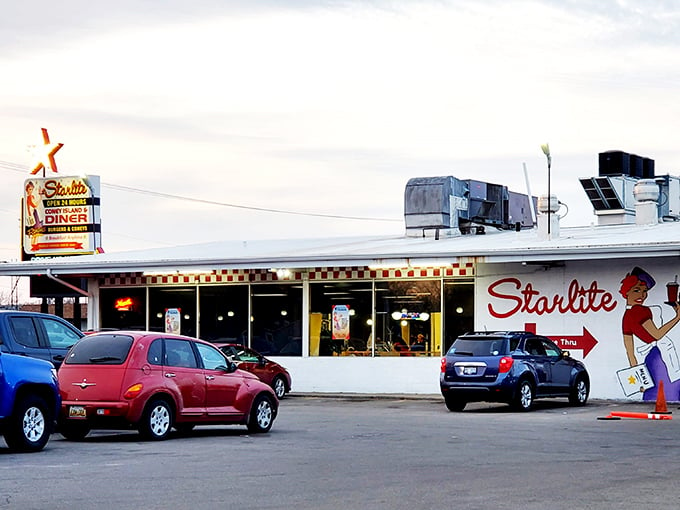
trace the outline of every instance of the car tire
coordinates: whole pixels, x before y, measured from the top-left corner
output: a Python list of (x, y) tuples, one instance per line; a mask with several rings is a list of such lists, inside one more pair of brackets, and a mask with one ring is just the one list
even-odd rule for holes
[(448, 394), (445, 398), (445, 403), (448, 410), (452, 412), (459, 412), (463, 411), (467, 403), (466, 401), (460, 398), (454, 397)]
[(518, 410), (523, 412), (530, 411), (533, 405), (535, 396), (533, 384), (526, 378), (521, 380), (518, 385), (513, 403), (513, 407)]
[(582, 374), (576, 377), (573, 387), (570, 392), (569, 399), (570, 404), (576, 406), (582, 406), (586, 405), (588, 399), (589, 393), (589, 384), (587, 380)]
[(72, 441), (82, 441), (89, 433), (91, 429), (86, 422), (78, 422), (71, 420), (69, 421), (60, 421), (58, 425), (58, 432), (66, 439)]
[(156, 399), (149, 402), (146, 407), (139, 425), (139, 433), (144, 439), (158, 441), (163, 440), (167, 438), (173, 426), (173, 413), (169, 404), (164, 399)]
[(277, 375), (272, 382), (272, 387), (278, 399), (284, 398), (286, 391), (286, 384), (283, 377)]
[(41, 397), (30, 395), (17, 401), (14, 411), (7, 423), (4, 435), (6, 443), (11, 450), (21, 452), (36, 452), (42, 450), (48, 442), (51, 432), (52, 418), (45, 400)]
[(275, 415), (274, 404), (271, 397), (262, 393), (254, 399), (247, 425), (249, 432), (254, 433), (266, 433), (271, 429)]

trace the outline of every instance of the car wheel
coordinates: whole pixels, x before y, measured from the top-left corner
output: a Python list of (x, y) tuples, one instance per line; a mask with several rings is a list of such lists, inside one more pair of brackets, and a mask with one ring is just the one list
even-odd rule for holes
[(534, 399), (534, 391), (532, 383), (528, 379), (523, 379), (519, 383), (513, 404), (516, 409), (522, 411), (529, 411), (532, 407)]
[(570, 404), (577, 406), (582, 406), (586, 404), (588, 399), (589, 391), (589, 385), (585, 377), (581, 376), (578, 376), (575, 381), (574, 385), (571, 390), (569, 397)]
[(25, 452), (34, 452), (42, 450), (49, 440), (52, 420), (45, 400), (36, 396), (28, 396), (18, 401), (14, 411), (7, 424), (4, 435), (7, 444), (11, 450)]
[(260, 395), (254, 400), (247, 426), (249, 431), (253, 433), (265, 433), (269, 431), (273, 423), (275, 414), (274, 407), (271, 397), (264, 395)]
[(448, 410), (452, 412), (461, 412), (465, 407), (467, 403), (465, 400), (449, 395), (445, 396), (445, 403)]
[(154, 440), (163, 440), (167, 438), (171, 430), (173, 419), (173, 414), (170, 405), (164, 400), (159, 399), (152, 401), (147, 405), (141, 421), (139, 425), (139, 432), (145, 439)]
[(76, 422), (72, 420), (67, 422), (64, 421), (60, 421), (58, 427), (58, 431), (65, 439), (73, 441), (81, 441), (88, 435), (91, 429), (86, 422)]
[(286, 391), (286, 385), (284, 380), (282, 376), (277, 376), (272, 383), (272, 387), (278, 399), (284, 398)]

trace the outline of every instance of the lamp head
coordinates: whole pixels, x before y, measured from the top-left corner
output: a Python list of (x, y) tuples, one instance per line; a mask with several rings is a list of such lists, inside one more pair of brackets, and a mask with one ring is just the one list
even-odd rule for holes
[(542, 151), (546, 157), (549, 164), (551, 161), (551, 157), (549, 145), (548, 143), (544, 143), (546, 144), (542, 144), (541, 147)]

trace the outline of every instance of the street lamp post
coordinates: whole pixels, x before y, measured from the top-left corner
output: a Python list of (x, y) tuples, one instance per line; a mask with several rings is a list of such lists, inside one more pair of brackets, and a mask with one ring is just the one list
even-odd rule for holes
[(548, 188), (547, 195), (548, 193), (547, 202), (548, 200), (547, 223), (548, 223), (547, 228), (548, 238), (550, 238), (551, 232), (551, 181), (551, 157), (549, 145), (550, 144), (546, 143), (541, 145), (542, 150), (547, 159), (548, 177)]

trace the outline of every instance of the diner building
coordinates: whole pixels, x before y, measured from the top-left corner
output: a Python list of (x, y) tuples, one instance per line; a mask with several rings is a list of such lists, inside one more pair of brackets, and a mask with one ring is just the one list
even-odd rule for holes
[[(16, 263), (0, 263), (0, 275), (28, 276), (63, 287), (68, 295), (87, 296), (87, 328), (95, 330), (118, 329), (174, 331), (212, 341), (244, 343), (286, 366), (293, 376), (293, 392), (438, 394), (441, 357), (458, 335), (471, 330), (528, 330), (548, 337), (585, 363), (591, 376), (591, 398), (655, 399), (659, 382), (663, 379), (667, 401), (680, 401), (680, 328), (676, 329), (677, 276), (680, 272), (680, 189), (677, 178), (632, 175), (630, 171), (602, 172), (598, 177), (580, 180), (594, 207), (597, 223), (582, 227), (560, 227), (561, 202), (554, 196), (537, 199), (509, 191), (506, 187), (448, 177), (410, 179), (405, 190), (405, 235), (387, 236), (216, 242), (169, 248), (51, 258), (39, 257)], [(626, 326), (626, 313), (635, 305), (644, 307), (657, 330), (647, 334)], [(633, 298), (631, 288), (642, 283), (645, 291)]]

